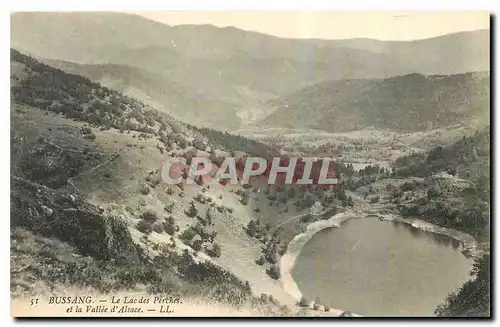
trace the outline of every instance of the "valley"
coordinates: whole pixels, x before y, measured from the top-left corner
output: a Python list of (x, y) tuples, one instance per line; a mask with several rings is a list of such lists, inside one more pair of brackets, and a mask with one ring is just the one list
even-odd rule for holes
[[(68, 289), (111, 295), (132, 293), (155, 297), (167, 315), (171, 299), (179, 299), (207, 312), (206, 305), (228, 315), (337, 317), (393, 315), (414, 316), (490, 316), (490, 120), (489, 65), (482, 48), (475, 51), (469, 67), (414, 62), (406, 66), (408, 53), (438, 51), (440, 42), (468, 49), (472, 34), (484, 38), (485, 30), (398, 45), (387, 43), (393, 50), (385, 53), (370, 42), (330, 41), (289, 40), (230, 28), (174, 27), (123, 14), (50, 14), (14, 13), (11, 55), (11, 296), (17, 300), (40, 294), (66, 294)], [(240, 164), (250, 157), (313, 157), (334, 159), (341, 183), (333, 186), (269, 184), (258, 178), (245, 185), (200, 178), (194, 183), (166, 184), (161, 177), (162, 162), (176, 158), (188, 165), (195, 156), (207, 157), (218, 169), (225, 157), (235, 157)], [(441, 288), (418, 289), (418, 281), (441, 286), (445, 272), (457, 268), (457, 276)], [(382, 265), (390, 271), (390, 281), (384, 280), (381, 272), (353, 274), (351, 268), (371, 270)], [(415, 299), (399, 306), (393, 294), (406, 290)], [(138, 29), (125, 39), (119, 27), (134, 23)], [(80, 21), (71, 33), (61, 33), (73, 18)], [(346, 57), (355, 69), (335, 70)], [(22, 36), (20, 29), (39, 29), (39, 35)], [(123, 296), (123, 304), (136, 305), (134, 297)], [(408, 270), (393, 271), (404, 259)], [(88, 310), (106, 314), (98, 305), (91, 305)], [(179, 35), (199, 40), (187, 44)], [(438, 260), (444, 265), (435, 270), (432, 260)], [(422, 276), (412, 276), (410, 271), (422, 269)], [(96, 35), (116, 41), (102, 43)], [(79, 34), (79, 44), (69, 38)]]
[[(52, 66), (74, 74), (80, 75), (134, 97), (182, 120), (201, 126), (230, 131), (250, 124), (296, 128), (307, 127), (336, 132), (359, 129), (369, 126), (397, 129), (418, 127), (397, 116), (390, 116), (397, 108), (406, 107), (400, 115), (412, 120), (419, 119), (425, 128), (430, 122), (426, 116), (436, 114), (435, 106), (442, 102), (446, 113), (432, 119), (434, 129), (463, 119), (459, 108), (464, 107), (460, 102), (475, 103), (484, 98), (486, 79), (482, 84), (470, 82), (470, 78), (481, 78), (489, 69), (489, 29), (451, 34), (424, 40), (396, 42), (365, 39), (325, 40), (289, 39), (231, 28), (218, 28), (212, 25), (171, 26), (149, 20), (137, 15), (117, 13), (24, 13), (12, 14), (11, 46), (18, 50)], [(450, 87), (450, 92), (441, 92), (445, 84)], [(466, 107), (471, 110), (485, 107), (479, 105)], [(334, 124), (342, 114), (342, 124)], [(458, 107), (448, 111), (450, 103)], [(439, 94), (450, 95), (441, 100)], [(314, 114), (300, 116), (313, 110)], [(200, 109), (205, 113), (202, 118), (199, 114)], [(450, 80), (447, 84), (439, 81)]]

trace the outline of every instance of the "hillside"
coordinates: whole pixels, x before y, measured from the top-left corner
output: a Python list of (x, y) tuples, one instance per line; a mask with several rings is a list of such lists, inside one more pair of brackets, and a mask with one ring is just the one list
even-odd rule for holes
[[(234, 130), (242, 124), (260, 119), (272, 110), (265, 101), (294, 92), (304, 87), (328, 80), (383, 78), (415, 72), (429, 74), (452, 74), (489, 69), (489, 31), (476, 31), (440, 37), (426, 41), (390, 42), (371, 40), (313, 40), (287, 39), (231, 28), (219, 28), (209, 25), (170, 26), (151, 21), (136, 15), (113, 13), (16, 13), (11, 16), (11, 46), (57, 67), (89, 78), (136, 97), (176, 116), (202, 126)], [(129, 66), (126, 77), (114, 72), (114, 65)], [(198, 115), (201, 107), (206, 115)], [(53, 60), (66, 62), (55, 65)]]
[[(79, 75), (68, 74), (60, 70), (42, 63), (11, 48), (11, 100), (17, 103), (33, 106), (60, 114), (66, 118), (88, 123), (92, 126), (104, 129), (117, 128), (122, 134), (124, 130), (132, 130), (146, 134), (153, 134), (165, 147), (165, 151), (171, 151), (176, 142), (187, 144), (195, 139), (205, 143), (210, 146), (210, 142), (203, 134), (211, 133), (212, 129), (208, 128), (200, 129), (203, 133), (199, 133), (175, 119), (169, 115), (137, 100), (105, 87)], [(253, 141), (225, 133), (227, 139), (224, 145), (232, 149), (231, 142), (236, 142), (244, 148), (246, 142), (254, 145)], [(173, 135), (174, 142), (166, 140)], [(269, 148), (263, 145), (264, 151)], [(226, 150), (223, 146), (220, 150)]]
[(417, 181), (411, 181), (398, 188), (391, 189), (391, 197), (401, 215), (405, 217), (416, 217), (439, 225), (464, 231), (476, 237), (483, 242), (488, 243), (490, 235), (490, 205), (491, 201), (490, 184), (490, 129), (485, 129), (470, 137), (465, 137), (451, 145), (446, 147), (437, 147), (425, 154), (418, 154), (401, 157), (394, 163), (392, 175), (402, 179), (417, 177)]
[(11, 242), (11, 271), (13, 275), (11, 287), (14, 296), (38, 295), (44, 291), (59, 292), (66, 287), (104, 293), (134, 289), (144, 291), (150, 294), (166, 294), (191, 298), (202, 298), (209, 303), (230, 305), (240, 307), (249, 301), (255, 309), (255, 314), (266, 315), (271, 313), (273, 304), (266, 310), (266, 303), (252, 297), (248, 283), (244, 283), (231, 273), (210, 262), (195, 261), (187, 251), (178, 254), (169, 247), (156, 247), (157, 254), (152, 261), (150, 255), (137, 245), (127, 227), (120, 218), (88, 202), (84, 199), (63, 189), (55, 190), (14, 176), (11, 181), (11, 223), (13, 236)]
[[(285, 250), (287, 241), (309, 222), (341, 209), (348, 199), (336, 190), (312, 189), (290, 190), (282, 185), (268, 186), (266, 182), (257, 180), (250, 185), (228, 185), (208, 179), (199, 179), (193, 184), (168, 185), (161, 182), (161, 165), (166, 159), (177, 158), (188, 162), (194, 153), (207, 155), (215, 164), (229, 154), (244, 156), (272, 156), (278, 153), (276, 149), (244, 138), (206, 128), (199, 129), (184, 124), (142, 103), (77, 75), (71, 75), (42, 63), (11, 49), (11, 138), (12, 210), (11, 221), (15, 243), (12, 254), (12, 293), (20, 296), (57, 288), (73, 287), (90, 288), (100, 292), (144, 287), (151, 292), (162, 292), (173, 283), (170, 289), (190, 298), (238, 306), (250, 306), (265, 315), (310, 314), (295, 306), (295, 301), (280, 285), (278, 260)], [(324, 206), (325, 213), (316, 217), (309, 216), (309, 208), (317, 202)], [(112, 278), (104, 283), (95, 277), (95, 271), (106, 271)], [(116, 252), (125, 255), (124, 262), (113, 263)], [(36, 287), (26, 287), (25, 280), (37, 280)], [(41, 254), (36, 250), (39, 244), (49, 244)], [(77, 259), (68, 259), (66, 253), (74, 253)], [(322, 313), (326, 315), (339, 315), (333, 310)], [(18, 247), (26, 242), (28, 248)], [(88, 229), (93, 231), (85, 238)], [(265, 254), (265, 259), (256, 263)]]
[(398, 209), (402, 215), (408, 218), (415, 217), (441, 225), (468, 232), (481, 242), (483, 247), (483, 254), (475, 258), (473, 267), (470, 274), (472, 279), (466, 282), (462, 287), (448, 296), (435, 312), (438, 317), (486, 317), (491, 315), (491, 265), (490, 261), (491, 227), (490, 144), (491, 136), (489, 127), (470, 137), (465, 137), (451, 145), (446, 147), (438, 147), (432, 150), (425, 156), (418, 155), (403, 157), (396, 161), (394, 168), (394, 174), (399, 177), (416, 176), (425, 176), (426, 183), (404, 183), (400, 189), (392, 191), (394, 202), (398, 204)]
[(486, 317), (490, 316), (492, 311), (491, 298), (491, 266), (490, 253), (476, 260), (470, 275), (475, 278), (467, 282), (456, 292), (448, 296), (443, 304), (437, 308), (436, 313), (437, 317)]
[[(228, 58), (201, 58), (184, 55), (169, 47), (150, 46), (145, 48), (121, 50), (114, 54), (113, 49), (96, 64), (79, 65), (75, 63), (49, 60), (45, 62), (68, 72), (86, 76), (95, 81), (99, 81), (110, 87), (135, 96), (144, 101), (154, 101), (154, 105), (186, 121), (192, 121), (202, 126), (223, 129), (236, 129), (242, 123), (238, 117), (249, 115), (251, 121), (255, 110), (267, 112), (266, 100), (273, 99), (280, 95), (289, 93), (316, 82), (332, 79), (379, 77), (393, 76), (399, 72), (391, 63), (387, 56), (371, 54), (361, 49), (357, 54), (348, 49), (336, 49), (334, 53), (325, 54), (324, 62), (319, 55), (306, 61), (288, 58), (285, 51), (283, 56), (268, 58), (260, 58), (247, 53), (238, 53)], [(201, 107), (203, 111), (203, 118), (198, 114)], [(44, 60), (42, 56), (38, 56), (39, 60)], [(344, 63), (339, 67), (339, 61)]]
[[(157, 71), (149, 71), (131, 66), (115, 64), (78, 64), (73, 62), (39, 59), (44, 63), (69, 73), (84, 76), (95, 82), (126, 95), (140, 100), (145, 103), (169, 114), (182, 121), (195, 122), (203, 126), (221, 129), (233, 129), (239, 127), (242, 121), (237, 117), (235, 109), (238, 105), (233, 101), (216, 98), (207, 98), (200, 94), (194, 89), (190, 89), (176, 82), (174, 78), (165, 77)], [(199, 108), (203, 108), (205, 114), (202, 120), (198, 114)]]
[[(188, 161), (194, 154), (205, 155), (215, 164), (229, 154), (243, 158), (247, 155), (269, 156), (278, 155), (278, 149), (229, 133), (186, 125), (151, 107), (81, 76), (68, 74), (11, 49), (11, 234), (11, 293), (16, 297), (74, 288), (106, 293), (125, 290), (173, 294), (216, 305), (228, 305), (235, 309), (250, 308), (253, 315), (316, 315), (339, 316), (342, 312), (318, 301), (303, 303), (284, 290), (280, 260), (287, 252), (288, 242), (313, 221), (327, 220), (338, 212), (356, 216), (378, 214), (399, 213), (406, 221), (421, 220), (470, 233), (486, 246), (489, 235), (489, 202), (485, 176), (489, 167), (489, 134), (487, 129), (447, 147), (437, 148), (426, 155), (415, 155), (399, 159), (392, 172), (377, 165), (354, 171), (352, 164), (340, 165), (342, 176), (341, 187), (330, 189), (315, 187), (299, 188), (271, 185), (257, 179), (249, 185), (232, 185), (199, 178), (195, 184), (166, 185), (161, 182), (159, 168), (164, 160), (176, 157)], [(447, 298), (437, 313), (441, 315), (486, 315), (488, 286), (482, 282), (465, 284), (461, 292)], [(470, 304), (470, 293), (479, 294), (482, 305), (476, 312)], [(109, 277), (101, 279), (102, 271)]]
[[(121, 91), (132, 90), (134, 95), (144, 101), (152, 100), (159, 109), (164, 109), (176, 116), (199, 125), (224, 129), (236, 129), (241, 123), (238, 116), (249, 116), (252, 121), (255, 109), (267, 110), (261, 106), (264, 101), (325, 79), (333, 79), (392, 76), (400, 72), (387, 56), (372, 53), (368, 51), (344, 48), (328, 49), (319, 48), (307, 41), (287, 40), (265, 35), (230, 28), (221, 29), (210, 26), (189, 26), (173, 27), (153, 22), (136, 15), (101, 13), (19, 13), (11, 16), (11, 46), (40, 59), (54, 60), (85, 64), (86, 66), (64, 63), (55, 66), (67, 71), (88, 77), (93, 76), (92, 80), (105, 77), (105, 84)], [(140, 70), (130, 70), (126, 80), (110, 72), (109, 65), (131, 66)], [(198, 112), (202, 107), (204, 114), (201, 118)], [(340, 69), (339, 62), (344, 62)]]
[(335, 46), (339, 46), (370, 51), (376, 53), (384, 54), (394, 59), (396, 64), (403, 64), (412, 71), (430, 75), (439, 74), (448, 75), (472, 71), (478, 71), (489, 70), (490, 52), (490, 30), (480, 30), (472, 32), (461, 32), (420, 40), (415, 40), (410, 42), (398, 41), (381, 41), (369, 39), (354, 39), (340, 40), (335, 42)]
[(341, 132), (371, 127), (388, 130), (409, 132), (448, 126), (476, 119), (484, 123), (489, 123), (489, 86), (490, 82), (488, 73), (469, 73), (460, 75), (442, 76), (427, 76), (413, 74), (385, 79), (366, 79), (323, 82), (269, 102), (268, 105), (276, 109), (259, 123), (264, 126), (282, 126), (292, 128), (313, 128), (333, 132)]
[(462, 240), (462, 246), (468, 243), (467, 239), (474, 240), (474, 245), (469, 248), (465, 247), (461, 250), (464, 255), (473, 257), (473, 266), (470, 272), (470, 279), (449, 294), (435, 310), (435, 315), (439, 317), (489, 317), (491, 313), (490, 251), (492, 238), (491, 232), (490, 149), (491, 132), (489, 127), (446, 146), (439, 146), (424, 153), (408, 155), (398, 158), (394, 163), (391, 170), (375, 165), (366, 167), (362, 170), (356, 171), (351, 164), (342, 166), (344, 188), (364, 197), (374, 205), (371, 212), (375, 214), (388, 213), (395, 216), (394, 221), (409, 223), (412, 227), (432, 223), (424, 230), (433, 230), (434, 226), (441, 228), (451, 228), (456, 235), (465, 231), (467, 238)]
[(490, 144), (491, 136), (489, 128), (477, 132), (472, 136), (468, 137), (464, 137), (451, 145), (444, 147), (439, 146), (431, 150), (426, 157), (422, 155), (415, 155), (398, 158), (395, 163), (398, 175), (403, 176), (410, 176), (408, 175), (423, 177), (438, 173), (442, 171), (446, 171), (451, 174), (456, 175), (462, 178), (476, 180), (483, 174), (489, 174), (490, 160)]

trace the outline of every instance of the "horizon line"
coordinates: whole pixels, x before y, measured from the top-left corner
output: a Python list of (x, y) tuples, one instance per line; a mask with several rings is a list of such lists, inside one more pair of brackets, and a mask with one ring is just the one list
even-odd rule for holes
[[(471, 33), (491, 30), (491, 13), (488, 12), (490, 26), (486, 28), (466, 29), (445, 33), (439, 33), (434, 35), (409, 39), (379, 38), (368, 36), (357, 36), (336, 38), (318, 37), (284, 36), (258, 30), (239, 27), (232, 24), (225, 24), (217, 25), (213, 23), (180, 23), (178, 24), (172, 23), (144, 15), (154, 13), (170, 13), (203, 12), (201, 11), (180, 10), (162, 11), (139, 11), (137, 12), (127, 11), (45, 11), (11, 11), (10, 16), (26, 13), (31, 14), (105, 14), (129, 15), (133, 16), (155, 23), (172, 28), (185, 27), (209, 27), (219, 29), (235, 29), (244, 32), (258, 34), (285, 40), (312, 41), (338, 41), (361, 40), (367, 40), (379, 42), (384, 42), (399, 43), (429, 40), (442, 37), (465, 33)], [(221, 12), (258, 12), (254, 10), (219, 10), (215, 11), (204, 11), (208, 13)], [(260, 12), (282, 12), (278, 10), (260, 10)], [(368, 13), (368, 11), (350, 11), (353, 13)], [(304, 10), (296, 10), (288, 12), (300, 12)], [(399, 17), (405, 15), (396, 15), (393, 17)], [(471, 11), (474, 12), (486, 12), (488, 11)], [(330, 12), (328, 9), (322, 12)], [(378, 10), (373, 13), (380, 13)], [(432, 11), (438, 13), (442, 11)]]
[(469, 29), (453, 32), (441, 34), (437, 34), (433, 36), (413, 39), (407, 39), (403, 40), (399, 39), (382, 39), (371, 37), (362, 36), (341, 38), (301, 37), (280, 36), (255, 30), (246, 29), (232, 25), (219, 26), (211, 23), (195, 24), (196, 23), (188, 24), (171, 24), (143, 16), (139, 14), (130, 12), (115, 12), (138, 16), (147, 20), (173, 28), (178, 27), (194, 27), (192, 26), (201, 27), (206, 26), (220, 29), (233, 28), (245, 32), (254, 33), (286, 40), (303, 40), (326, 41), (336, 41), (359, 40), (368, 40), (382, 42), (389, 42), (400, 43), (418, 41), (423, 41), (457, 34), (478, 32), (483, 31), (490, 31), (492, 28)]

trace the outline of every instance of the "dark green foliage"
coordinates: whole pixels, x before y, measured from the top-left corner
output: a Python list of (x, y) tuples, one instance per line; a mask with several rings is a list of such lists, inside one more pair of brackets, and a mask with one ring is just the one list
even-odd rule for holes
[(96, 136), (93, 132), (89, 127), (82, 127), (81, 130), (81, 132), (84, 137), (85, 138), (91, 140), (95, 140)]
[(211, 148), (222, 149), (229, 152), (234, 151), (242, 151), (247, 153), (252, 156), (258, 156), (264, 158), (270, 158), (279, 155), (279, 151), (278, 150), (253, 140), (241, 136), (219, 131), (209, 128), (200, 128), (193, 126), (189, 126), (208, 138)]
[(298, 303), (298, 306), (303, 307), (309, 307), (309, 302), (303, 295)]
[[(147, 286), (149, 292), (156, 293), (166, 293), (174, 295), (188, 294), (205, 297), (223, 303), (239, 306), (249, 299), (251, 295), (250, 285), (240, 280), (232, 273), (209, 262), (195, 263), (190, 254), (186, 251), (181, 255), (163, 248), (151, 263), (135, 245), (125, 224), (119, 224), (116, 228), (112, 226), (106, 227), (106, 233), (97, 237), (92, 237), (92, 233), (99, 234), (100, 230), (97, 225), (85, 230), (85, 238), (80, 238), (80, 233), (66, 234), (72, 236), (67, 239), (84, 255), (90, 255), (94, 258), (80, 262), (59, 263), (53, 262), (47, 266), (41, 278), (55, 282), (69, 283), (73, 286), (78, 285), (95, 287), (105, 293), (110, 291), (132, 289), (139, 284)], [(44, 225), (40, 225), (36, 232), (48, 232), (52, 238), (52, 230), (43, 231)], [(99, 220), (104, 226), (112, 221), (99, 216)], [(54, 208), (53, 216), (59, 213), (60, 208)], [(35, 226), (29, 225), (25, 217), (25, 226), (30, 228)], [(57, 229), (63, 225), (53, 224)], [(93, 247), (95, 251), (87, 251)], [(65, 233), (57, 236), (64, 237)], [(15, 214), (20, 213), (16, 209)]]
[(353, 314), (349, 311), (345, 311), (338, 317), (353, 317)]
[(195, 202), (190, 202), (190, 206), (188, 210), (185, 210), (185, 214), (189, 217), (193, 218), (197, 216), (198, 212), (194, 203)]
[(273, 194), (269, 195), (267, 197), (268, 200), (273, 201), (277, 200), (277, 196)]
[(240, 202), (244, 205), (248, 205), (250, 197), (249, 193), (247, 192), (249, 191), (244, 191), (241, 195), (241, 197)]
[(278, 240), (271, 238), (272, 239), (266, 241), (266, 239), (264, 239), (265, 246), (262, 248), (262, 252), (266, 261), (272, 264), (276, 264), (277, 263), (279, 258), (278, 255)]
[(306, 209), (306, 208), (310, 208), (316, 202), (316, 198), (313, 193), (307, 192), (301, 197), (303, 198), (299, 198), (298, 203), (299, 208)]
[(440, 226), (464, 231), (474, 236), (488, 235), (489, 219), (489, 206), (485, 203), (479, 202), (471, 206), (464, 206), (452, 205), (440, 200), (430, 200), (425, 203), (405, 205), (399, 205), (398, 208), (401, 215), (405, 217), (419, 217)]
[[(356, 191), (359, 187), (366, 186), (374, 182), (379, 178), (382, 178), (378, 175), (365, 175), (363, 176), (353, 176), (345, 179), (341, 182), (342, 188), (342, 190), (347, 189), (345, 190)], [(344, 194), (340, 194), (340, 198), (341, 196), (343, 199)]]
[(257, 232), (258, 228), (258, 225), (256, 221), (252, 220), (251, 219), (247, 226), (246, 230), (247, 234), (251, 237), (254, 237)]
[(471, 274), (475, 279), (467, 281), (457, 292), (449, 295), (443, 304), (439, 305), (435, 312), (438, 317), (491, 317), (491, 311), (490, 276), (490, 254), (488, 253), (479, 258), (475, 259)]
[(190, 227), (183, 231), (179, 237), (184, 243), (188, 244), (193, 238), (197, 233), (195, 229), (191, 226)]
[(410, 182), (406, 182), (400, 186), (400, 190), (403, 192), (405, 192), (413, 190), (417, 187), (417, 183), (413, 181), (408, 181)]
[(136, 228), (141, 232), (145, 234), (150, 234), (153, 230), (153, 226), (152, 222), (144, 220), (142, 220), (137, 223)]
[(373, 165), (369, 165), (359, 170), (357, 173), (358, 176), (365, 176), (372, 175), (376, 175), (380, 173), (380, 166), (376, 165), (372, 166)]
[(347, 201), (347, 199), (348, 199), (344, 189), (341, 189), (339, 190), (337, 195), (339, 200), (343, 201)]
[(66, 186), (69, 178), (77, 176), (83, 172), (102, 163), (104, 159), (109, 160), (113, 160), (119, 156), (111, 154), (110, 158), (102, 158), (98, 154), (72, 151), (63, 149), (46, 142), (44, 138), (40, 137), (32, 141), (27, 140), (26, 136), (20, 137), (15, 137), (15, 131), (11, 131), (11, 172), (17, 176), (22, 177), (55, 189)]
[(165, 224), (164, 229), (166, 233), (172, 236), (174, 235), (178, 228), (178, 227), (175, 223), (174, 217), (170, 216), (169, 217), (165, 219)]
[(458, 215), (461, 229), (468, 231), (473, 235), (476, 235), (484, 231), (484, 229), (489, 227), (489, 207), (487, 204), (483, 203), (459, 212)]
[(263, 255), (262, 255), (254, 262), (258, 265), (263, 265), (266, 261)]
[(397, 188), (393, 188), (391, 192), (391, 194), (393, 198), (393, 199), (397, 199), (401, 197), (403, 195), (403, 191), (400, 190), (402, 189)]
[[(440, 226), (457, 230), (463, 231), (477, 238), (480, 242), (488, 240), (490, 233), (490, 133), (488, 128), (477, 132), (472, 137), (465, 137), (449, 146), (445, 147), (435, 147), (428, 155), (422, 154), (398, 158), (394, 167), (396, 177), (416, 176), (421, 177), (430, 177), (435, 174), (447, 173), (453, 176), (434, 176), (431, 185), (426, 184), (418, 185), (409, 182), (402, 185), (401, 191), (391, 190), (395, 202), (399, 203), (398, 208), (402, 216), (416, 217)], [(481, 276), (465, 283), (457, 293), (450, 294), (442, 305), (437, 308), (436, 315), (446, 317), (460, 316), (469, 317), (490, 316), (489, 265), (489, 255), (476, 261), (473, 275)], [(421, 191), (426, 191), (426, 197), (421, 196)], [(435, 178), (443, 182), (435, 182)], [(407, 192), (405, 196), (401, 196), (403, 192)]]
[[(125, 128), (141, 132), (139, 138), (151, 138), (154, 131), (151, 127), (159, 123), (164, 131), (173, 119), (164, 113), (159, 112), (136, 100), (93, 82), (85, 77), (69, 74), (40, 62), (11, 48), (11, 60), (25, 64), (29, 74), (19, 83), (11, 88), (11, 95), (12, 101), (60, 114), (67, 118), (88, 123), (91, 126), (105, 130), (113, 127), (123, 132)], [(83, 137), (92, 140), (96, 137), (89, 128), (85, 127), (82, 131)], [(138, 123), (129, 123), (130, 119), (135, 119)], [(186, 140), (182, 137), (181, 143)]]
[(196, 240), (192, 242), (191, 247), (196, 251), (200, 251), (202, 247), (203, 243), (203, 240), (199, 239), (201, 240)]
[(354, 203), (352, 198), (350, 195), (347, 200), (347, 205), (351, 207), (353, 207)]
[(419, 177), (423, 177), (443, 171), (450, 173), (459, 177), (474, 180), (480, 179), (484, 175), (489, 175), (490, 147), (490, 133), (489, 129), (485, 129), (477, 132), (474, 136), (468, 137), (464, 137), (450, 146), (446, 147), (436, 147), (426, 156), (422, 154), (398, 158), (395, 163), (396, 175), (400, 177), (414, 176)]
[(106, 260), (113, 258), (118, 261), (123, 260), (138, 260), (139, 255), (128, 230), (124, 222), (116, 218), (108, 216), (102, 216), (99, 209), (79, 198), (73, 201), (68, 193), (63, 190), (57, 191), (42, 186), (13, 176), (11, 180), (11, 226), (22, 227), (44, 236), (57, 238), (75, 246), (81, 254), (92, 256), (97, 259)]
[(349, 163), (345, 164), (341, 162), (339, 162), (335, 164), (340, 173), (342, 173), (346, 176), (352, 176), (356, 175), (356, 171), (354, 168), (352, 163)]
[(488, 72), (470, 72), (470, 73), (442, 76), (426, 76), (418, 74), (411, 74), (383, 79), (366, 79), (331, 81), (324, 82), (301, 89), (296, 92), (271, 101), (270, 105), (277, 108), (261, 123), (279, 126), (322, 129), (331, 132), (338, 132), (362, 129), (370, 125), (377, 129), (402, 131), (406, 133), (451, 125), (466, 121), (473, 117), (480, 117), (490, 112), (490, 80)]
[(147, 212), (143, 212), (140, 217), (141, 219), (152, 223), (158, 220), (158, 217), (156, 213), (152, 211), (145, 211)]
[[(104, 100), (109, 95), (118, 93), (110, 90), (99, 85), (82, 76), (68, 74), (49, 66), (43, 64), (29, 57), (23, 55), (15, 50), (11, 49), (11, 59), (23, 63), (30, 69), (37, 73), (32, 74), (19, 85), (11, 88), (11, 92), (13, 100), (43, 109), (61, 113), (66, 117), (91, 123), (91, 124), (112, 126), (116, 125), (123, 113), (119, 106), (114, 106)], [(88, 108), (84, 112), (83, 103), (89, 103)], [(57, 100), (65, 105), (55, 105)], [(91, 132), (86, 134), (90, 137), (95, 137)], [(93, 89), (95, 93), (92, 94)]]
[(278, 265), (277, 264), (273, 264), (270, 268), (266, 270), (266, 273), (272, 278), (278, 280), (281, 276), (280, 270)]
[(281, 256), (283, 256), (285, 253), (287, 249), (287, 247), (288, 246), (284, 245), (280, 247), (278, 251), (278, 254)]
[(427, 192), (427, 198), (429, 199), (433, 199), (439, 197), (441, 194), (441, 190), (438, 185), (434, 185), (430, 187)]
[[(174, 202), (170, 203), (164, 207), (164, 210), (169, 213), (172, 213), (175, 206)], [(173, 192), (171, 188), (168, 188), (167, 194), (172, 195), (172, 194), (169, 194), (169, 190), (170, 191), (173, 193)]]
[(164, 227), (164, 223), (162, 222), (156, 221), (158, 222), (153, 223), (153, 231), (160, 234), (164, 232), (165, 231)]
[(291, 199), (295, 197), (296, 193), (296, 191), (294, 187), (291, 187), (287, 189), (286, 193), (286, 197), (289, 199)]
[(274, 252), (275, 249), (273, 249), (273, 250), (266, 253), (265, 252), (265, 257), (268, 262), (272, 264), (276, 264), (278, 260), (277, 252)]
[(150, 187), (148, 185), (144, 184), (140, 186), (140, 192), (144, 195), (148, 195), (151, 191)]
[(415, 154), (407, 155), (403, 156), (396, 159), (394, 166), (398, 168), (400, 167), (416, 165), (423, 163), (425, 161), (426, 155), (423, 153), (413, 153)]
[(180, 256), (174, 252), (168, 253), (168, 258), (164, 260), (176, 266), (183, 279), (195, 285), (203, 286), (203, 288), (215, 288), (216, 292), (210, 295), (218, 301), (223, 302), (230, 303), (234, 305), (241, 305), (252, 293), (247, 284), (238, 279), (234, 274), (208, 261), (196, 263), (186, 249)]
[(221, 254), (221, 246), (217, 243), (213, 243), (211, 247), (206, 250), (208, 251), (206, 251), (208, 255), (215, 258), (219, 258)]

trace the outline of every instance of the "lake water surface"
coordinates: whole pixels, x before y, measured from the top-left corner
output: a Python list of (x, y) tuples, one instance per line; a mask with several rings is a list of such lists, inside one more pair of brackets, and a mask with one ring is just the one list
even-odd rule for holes
[(467, 280), (473, 262), (460, 252), (460, 243), (451, 238), (419, 230), (406, 224), (379, 220), (375, 218), (353, 219), (344, 222), (340, 228), (330, 228), (319, 232), (303, 246), (296, 261), (292, 274), (303, 295), (311, 301), (318, 297), (321, 303), (337, 309), (347, 310), (363, 316), (432, 316), (437, 305), (443, 302), (447, 295), (458, 288)]

